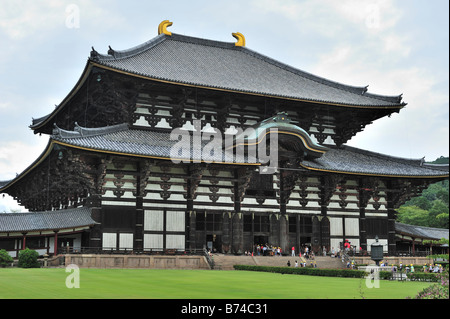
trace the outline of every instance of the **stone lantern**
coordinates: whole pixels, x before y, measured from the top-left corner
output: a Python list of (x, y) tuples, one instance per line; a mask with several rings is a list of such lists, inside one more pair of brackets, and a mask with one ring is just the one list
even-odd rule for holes
[(379, 244), (379, 239), (377, 235), (375, 239), (376, 240), (375, 243), (371, 244), (371, 258), (376, 264), (378, 267), (380, 261), (383, 260), (383, 246), (380, 242)]

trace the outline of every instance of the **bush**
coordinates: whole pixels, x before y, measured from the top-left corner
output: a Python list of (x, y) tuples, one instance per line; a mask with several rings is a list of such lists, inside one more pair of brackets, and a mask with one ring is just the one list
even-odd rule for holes
[(408, 273), (407, 276), (410, 280), (417, 281), (426, 281), (437, 282), (439, 281), (439, 277), (438, 274), (434, 273), (428, 273), (420, 272), (416, 273)]
[[(313, 268), (301, 267), (297, 268), (287, 267), (278, 267), (262, 266), (240, 265), (234, 265), (234, 269), (237, 270), (255, 271), (270, 272), (284, 274), (295, 274), (300, 275), (321, 276), (336, 277), (357, 278), (364, 278), (367, 276), (367, 272), (362, 270), (346, 269), (329, 269)], [(391, 279), (392, 274), (388, 271), (380, 271), (379, 273), (380, 279)]]
[(1, 249), (0, 252), (0, 266), (3, 267), (10, 266), (13, 261), (13, 259), (8, 253), (5, 249)]
[(41, 266), (40, 265), (37, 259), (38, 259), (39, 254), (35, 251), (27, 248), (26, 249), (19, 252), (19, 254), (18, 267), (25, 268), (38, 268)]
[(440, 274), (436, 276), (438, 279), (438, 283), (430, 286), (426, 288), (420, 292), (415, 296), (415, 299), (449, 299), (449, 274), (448, 270), (445, 270), (444, 273)]

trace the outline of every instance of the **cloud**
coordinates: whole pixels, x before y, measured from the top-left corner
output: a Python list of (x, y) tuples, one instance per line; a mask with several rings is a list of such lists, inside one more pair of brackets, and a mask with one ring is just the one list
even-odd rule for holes
[(426, 155), (428, 160), (433, 160), (442, 155), (448, 155), (448, 93), (439, 88), (442, 79), (424, 67), (414, 65), (406, 67), (391, 62), (386, 66), (378, 68), (385, 64), (386, 55), (382, 54), (378, 61), (370, 58), (370, 56), (362, 53), (364, 49), (344, 45), (336, 47), (332, 52), (321, 55), (312, 72), (343, 83), (361, 86), (369, 85), (369, 92), (386, 95), (397, 95), (402, 93), (404, 100), (408, 105), (397, 115), (376, 121), (365, 128), (364, 132), (358, 133), (348, 144), (392, 155), (417, 158)]
[(39, 1), (24, 0), (20, 1), (3, 1), (0, 13), (0, 30), (10, 38), (13, 39), (21, 39), (36, 34), (37, 30), (43, 31), (55, 27), (57, 24), (61, 26), (64, 21), (63, 11), (64, 3), (57, 1)]
[(48, 37), (48, 32), (55, 31), (60, 32), (70, 29), (76, 29), (85, 30), (87, 34), (92, 34), (88, 31), (93, 28), (99, 33), (125, 23), (120, 10), (114, 11), (110, 10), (113, 6), (110, 2), (102, 1), (74, 0), (76, 1), (44, 0), (40, 1), (26, 0), (13, 0), (15, 1), (2, 0), (0, 12), (0, 35), (2, 33), (11, 39), (18, 41), (25, 38), (36, 37)]
[(17, 174), (21, 173), (30, 165), (35, 161), (44, 150), (47, 143), (47, 139), (38, 138), (36, 137), (33, 144), (28, 144), (22, 141), (15, 141), (13, 140), (5, 142), (0, 142), (0, 180), (9, 180), (15, 178)]
[(3, 213), (22, 212), (27, 212), (28, 210), (18, 204), (11, 196), (7, 195), (3, 196), (2, 194), (0, 197), (0, 214)]
[(275, 1), (271, 0), (256, 0), (252, 2), (253, 6), (263, 13), (273, 15), (280, 15), (289, 21), (289, 25), (295, 25), (297, 32), (320, 34), (323, 36), (332, 37), (338, 35), (342, 37), (344, 32), (348, 31), (350, 26), (353, 32), (358, 30), (365, 33), (368, 36), (379, 33), (391, 28), (396, 25), (402, 16), (400, 11), (395, 6), (393, 1), (387, 0), (374, 0), (370, 1), (350, 0), (343, 0), (339, 1), (331, 0), (300, 1), (294, 0)]

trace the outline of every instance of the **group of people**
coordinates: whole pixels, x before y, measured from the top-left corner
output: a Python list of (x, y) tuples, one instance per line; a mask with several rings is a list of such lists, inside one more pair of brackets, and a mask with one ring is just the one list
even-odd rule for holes
[(430, 263), (428, 266), (426, 263), (423, 267), (423, 271), (425, 272), (432, 273), (441, 273), (443, 272), (443, 268), (441, 264), (435, 264), (434, 266)]
[[(398, 266), (393, 264), (391, 270), (394, 272), (398, 272), (396, 271), (402, 272), (409, 273), (413, 273), (415, 272), (415, 268), (413, 264), (409, 264), (405, 265), (401, 262)], [(422, 271), (428, 273), (440, 273), (444, 270), (443, 269), (442, 265), (438, 264), (434, 265), (430, 263), (431, 264), (424, 264), (422, 268)], [(386, 262), (382, 261), (379, 266), (388, 266), (390, 265)]]
[[(256, 244), (254, 250), (258, 256), (280, 256), (282, 255), (282, 251), (281, 247), (269, 245), (270, 244), (261, 245), (263, 244)], [(251, 254), (250, 252), (246, 252), (247, 254)]]
[[(301, 267), (307, 267), (307, 263), (305, 262), (300, 262), (300, 263), (296, 260), (295, 259), (294, 267), (296, 267), (296, 268), (300, 266)], [(317, 265), (315, 261), (311, 261), (310, 267), (317, 268)], [(291, 265), (290, 260), (288, 260), (287, 265), (289, 268)]]

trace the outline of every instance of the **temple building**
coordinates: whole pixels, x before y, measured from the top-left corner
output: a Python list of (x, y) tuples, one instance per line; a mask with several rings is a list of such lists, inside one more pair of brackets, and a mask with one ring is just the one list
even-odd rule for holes
[[(121, 51), (111, 48), (104, 55), (93, 48), (79, 80), (61, 103), (46, 116), (33, 119), (30, 127), (35, 134), (48, 134), (48, 145), (34, 162), (14, 179), (0, 182), (0, 192), (9, 194), (31, 212), (14, 216), (0, 216), (0, 248), (16, 251), (30, 244), (54, 254), (64, 245), (80, 250), (193, 251), (209, 248), (223, 253), (238, 254), (252, 250), (255, 244), (268, 244), (281, 247), (284, 252), (308, 244), (314, 251), (337, 248), (346, 240), (366, 251), (377, 235), (387, 254), (396, 254), (396, 209), (411, 197), (419, 195), (428, 185), (449, 178), (449, 165), (430, 165), (419, 159), (405, 159), (347, 146), (347, 142), (374, 121), (400, 111), (405, 105), (401, 95), (388, 96), (369, 93), (367, 86), (355, 87), (322, 78), (289, 66), (247, 48), (243, 34), (233, 32), (236, 42), (221, 42), (172, 33), (167, 29), (173, 23), (163, 20), (158, 29), (158, 36), (133, 48)], [(271, 161), (261, 161), (261, 153), (270, 153)]]

